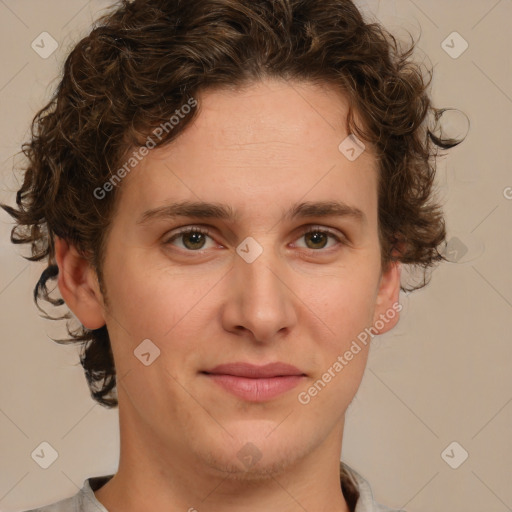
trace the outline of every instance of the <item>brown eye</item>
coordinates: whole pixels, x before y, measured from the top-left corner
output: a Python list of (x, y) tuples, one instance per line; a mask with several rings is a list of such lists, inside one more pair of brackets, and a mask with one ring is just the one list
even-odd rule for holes
[[(328, 250), (335, 247), (337, 245), (345, 245), (346, 243), (343, 235), (324, 228), (308, 226), (301, 234), (302, 235), (298, 238), (306, 240), (305, 245), (298, 245), (298, 247), (309, 249), (317, 251), (324, 249)], [(334, 240), (334, 243), (329, 246), (329, 239)]]
[(184, 229), (175, 234), (166, 241), (165, 244), (174, 245), (173, 242), (177, 240), (181, 240), (181, 244), (184, 249), (191, 251), (195, 251), (203, 249), (205, 245), (207, 238), (210, 238), (208, 230), (206, 230), (195, 227), (196, 228), (190, 228)]
[(321, 249), (325, 247), (328, 242), (328, 237), (326, 233), (317, 231), (312, 231), (305, 234), (304, 236), (306, 240), (310, 239), (311, 243), (308, 246), (308, 248), (315, 249)]
[(201, 249), (204, 245), (205, 240), (205, 236), (203, 233), (193, 232), (189, 232), (181, 235), (183, 241), (185, 246), (189, 249)]

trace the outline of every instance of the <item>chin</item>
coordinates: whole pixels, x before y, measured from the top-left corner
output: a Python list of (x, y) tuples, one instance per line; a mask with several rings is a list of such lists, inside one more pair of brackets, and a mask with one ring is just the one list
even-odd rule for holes
[(217, 445), (215, 450), (209, 446), (207, 451), (199, 450), (197, 454), (204, 464), (212, 469), (217, 474), (225, 478), (235, 481), (257, 482), (271, 479), (281, 475), (300, 458), (300, 449), (296, 446), (284, 446), (284, 437), (276, 436), (272, 440), (266, 436), (264, 431), (260, 429), (258, 435), (242, 437), (248, 441), (242, 441), (236, 436), (226, 439), (222, 445)]
[(203, 459), (205, 464), (227, 479), (238, 482), (260, 482), (270, 480), (279, 476), (286, 472), (287, 468), (294, 462), (284, 458), (278, 458), (274, 452), (271, 460), (264, 460), (264, 455), (258, 462), (252, 463), (245, 462), (237, 457), (226, 457), (226, 455), (218, 456), (210, 451)]

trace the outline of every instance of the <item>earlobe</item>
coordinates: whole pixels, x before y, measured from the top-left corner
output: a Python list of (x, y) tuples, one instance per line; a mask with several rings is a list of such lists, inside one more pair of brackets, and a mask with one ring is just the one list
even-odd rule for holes
[(380, 335), (392, 329), (397, 323), (399, 319), (399, 313), (401, 309), (399, 302), (399, 298), (401, 279), (401, 262), (391, 262), (386, 272), (382, 274), (377, 297), (373, 323)]
[(59, 269), (58, 280), (58, 286), (61, 294), (67, 305), (80, 321), (84, 327), (91, 330), (101, 328), (105, 323), (103, 298), (99, 288), (98, 283), (88, 261), (78, 253), (75, 247), (62, 238), (55, 237), (55, 255)]

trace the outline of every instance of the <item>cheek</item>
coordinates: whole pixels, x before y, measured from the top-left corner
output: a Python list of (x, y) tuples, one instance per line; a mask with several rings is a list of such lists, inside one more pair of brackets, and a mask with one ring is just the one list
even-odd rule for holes
[(370, 338), (361, 336), (365, 328), (371, 325), (375, 297), (371, 286), (362, 287), (362, 282), (328, 287), (324, 295), (311, 310), (322, 312), (318, 315), (326, 327), (324, 337), (313, 336), (317, 372), (313, 375), (307, 386), (301, 389), (302, 394), (297, 397), (298, 403), (305, 406), (305, 412), (318, 411), (318, 415), (327, 415), (333, 421), (337, 421), (347, 408), (357, 391), (362, 380), (368, 357)]
[(167, 266), (149, 264), (150, 258), (126, 257), (122, 261), (110, 266), (106, 284), (111, 307), (111, 322), (115, 328), (121, 326), (125, 327), (130, 336), (162, 338), (172, 329), (194, 304), (198, 302), (206, 287), (192, 286), (185, 275), (173, 274)]
[(343, 344), (370, 325), (372, 321), (375, 307), (378, 279), (377, 273), (362, 272), (352, 268), (350, 273), (346, 272), (341, 275), (324, 276), (320, 279), (316, 279), (314, 284), (303, 290), (304, 296), (309, 298), (304, 302), (326, 327), (326, 331), (332, 339), (332, 345), (336, 348), (343, 348)]

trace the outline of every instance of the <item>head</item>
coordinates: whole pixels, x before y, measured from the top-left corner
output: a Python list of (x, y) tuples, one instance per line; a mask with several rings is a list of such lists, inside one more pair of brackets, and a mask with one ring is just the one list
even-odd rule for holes
[[(344, 414), (361, 381), (370, 344), (360, 333), (385, 333), (398, 322), (398, 293), (406, 287), (400, 281), (400, 264), (416, 265), (426, 273), (440, 259), (446, 232), (441, 207), (435, 200), (434, 178), (436, 153), (459, 142), (435, 136), (442, 111), (433, 107), (427, 91), (431, 76), (411, 60), (414, 44), (405, 48), (378, 24), (366, 22), (350, 0), (199, 0), (189, 1), (138, 0), (118, 3), (71, 52), (65, 63), (63, 77), (51, 101), (34, 117), (32, 138), (23, 148), (28, 163), (15, 208), (3, 206), (17, 221), (11, 241), (31, 244), (33, 259), (49, 263), (35, 289), (35, 297), (59, 306), (65, 303), (50, 297), (47, 282), (56, 278), (64, 301), (80, 322), (65, 341), (82, 344), (81, 360), (94, 400), (110, 408), (122, 402), (121, 411), (141, 431), (152, 432), (155, 445), (180, 447), (181, 455), (236, 470), (238, 452), (250, 442), (268, 459), (267, 471), (289, 457), (307, 453), (342, 428)], [(266, 402), (246, 402), (213, 385), (205, 373), (216, 365), (236, 361), (261, 364), (279, 360), (296, 366), (304, 375), (298, 387)], [(151, 363), (146, 366), (135, 354), (143, 341)], [(294, 417), (274, 431), (287, 411)]]

